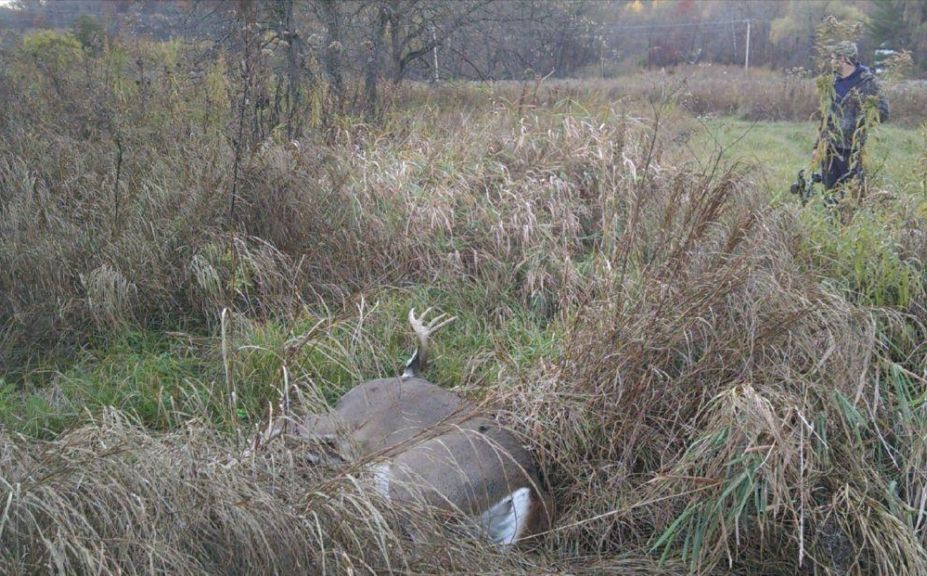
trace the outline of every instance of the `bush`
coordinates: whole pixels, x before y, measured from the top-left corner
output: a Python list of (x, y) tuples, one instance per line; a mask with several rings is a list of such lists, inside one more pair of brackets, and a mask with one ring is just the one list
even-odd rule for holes
[(80, 43), (84, 50), (94, 55), (100, 54), (104, 48), (106, 43), (106, 31), (102, 24), (95, 18), (88, 14), (81, 14), (75, 21), (72, 27), (74, 36)]

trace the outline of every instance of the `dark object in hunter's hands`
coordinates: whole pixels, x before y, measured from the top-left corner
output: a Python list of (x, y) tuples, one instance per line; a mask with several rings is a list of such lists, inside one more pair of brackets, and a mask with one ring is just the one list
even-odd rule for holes
[(803, 169), (798, 172), (796, 180), (790, 187), (790, 192), (799, 196), (802, 205), (805, 205), (812, 195), (814, 191), (813, 187), (815, 183), (823, 182), (820, 174), (816, 173), (812, 173), (810, 178), (805, 178), (805, 170)]

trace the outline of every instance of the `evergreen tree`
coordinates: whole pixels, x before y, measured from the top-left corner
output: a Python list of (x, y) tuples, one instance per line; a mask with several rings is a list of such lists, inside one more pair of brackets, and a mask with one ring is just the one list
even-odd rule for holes
[(873, 0), (873, 5), (867, 29), (869, 37), (877, 46), (885, 43), (896, 49), (904, 49), (914, 51), (918, 49), (918, 43), (924, 33), (925, 16), (927, 16), (927, 0)]

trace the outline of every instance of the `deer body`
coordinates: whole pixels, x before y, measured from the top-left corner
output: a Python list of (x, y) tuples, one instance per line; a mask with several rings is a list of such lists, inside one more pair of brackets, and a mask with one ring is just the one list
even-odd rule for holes
[[(482, 534), (497, 543), (507, 545), (549, 528), (553, 517), (553, 501), (541, 486), (533, 457), (514, 434), (490, 418), (473, 403), (448, 390), (435, 385), (420, 376), (429, 335), (451, 320), (441, 315), (426, 325), (416, 318), (412, 309), (408, 317), (420, 341), (419, 348), (407, 364), (402, 376), (368, 381), (355, 386), (339, 400), (331, 413), (310, 416), (295, 425), (295, 434), (302, 438), (321, 442), (324, 454), (311, 457), (331, 463), (348, 461), (368, 463), (373, 472), (374, 486), (384, 497), (396, 502), (418, 502), (465, 515), (473, 519)], [(285, 416), (267, 430), (264, 441), (285, 432)]]

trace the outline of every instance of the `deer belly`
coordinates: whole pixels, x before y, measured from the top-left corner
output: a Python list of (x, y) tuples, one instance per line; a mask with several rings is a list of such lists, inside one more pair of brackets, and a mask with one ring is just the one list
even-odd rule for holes
[(498, 489), (506, 485), (503, 480), (492, 475), (484, 475), (476, 471), (467, 472), (462, 470), (425, 468), (411, 470), (392, 461), (377, 463), (371, 468), (375, 490), (387, 500), (394, 502), (417, 502), (465, 514), (475, 521), (482, 535), (498, 545), (511, 545), (530, 531), (528, 527), (536, 504), (531, 487), (520, 486), (508, 492)]

